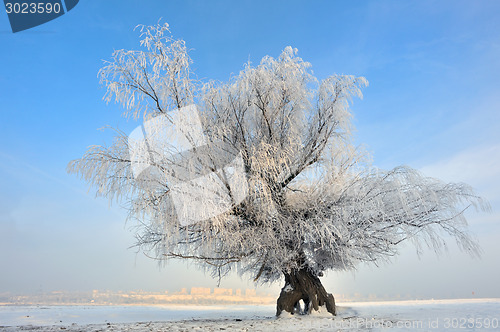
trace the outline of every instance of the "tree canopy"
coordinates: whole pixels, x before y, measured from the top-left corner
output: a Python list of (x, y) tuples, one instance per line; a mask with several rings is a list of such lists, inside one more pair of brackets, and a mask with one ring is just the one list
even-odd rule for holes
[[(234, 270), (259, 282), (274, 282), (294, 270), (306, 269), (315, 277), (327, 270), (347, 270), (355, 268), (358, 263), (385, 260), (398, 253), (398, 244), (407, 239), (418, 246), (426, 245), (437, 251), (444, 247), (446, 236), (451, 235), (465, 252), (479, 253), (479, 246), (468, 233), (464, 211), (468, 206), (486, 210), (488, 206), (467, 184), (447, 183), (424, 176), (410, 167), (402, 166), (386, 171), (372, 167), (368, 153), (353, 144), (350, 105), (351, 97), (362, 97), (361, 89), (368, 84), (366, 78), (347, 75), (333, 75), (323, 80), (313, 77), (310, 64), (298, 57), (296, 48), (286, 47), (277, 59), (266, 55), (256, 67), (249, 63), (227, 82), (199, 81), (190, 68), (191, 62), (185, 42), (171, 37), (168, 24), (141, 27), (141, 50), (118, 50), (99, 72), (100, 82), (108, 88), (104, 99), (122, 104), (125, 116), (147, 121), (196, 104), (204, 138), (204, 149), (193, 145), (188, 156), (179, 154), (175, 162), (161, 154), (149, 160), (155, 171), (144, 177), (135, 176), (130, 136), (118, 130), (111, 146), (91, 146), (82, 158), (70, 162), (69, 171), (78, 174), (97, 189), (97, 194), (122, 202), (132, 218), (137, 220), (137, 244), (152, 256), (159, 259), (182, 258), (194, 260), (219, 278)], [(196, 172), (194, 160), (213, 172), (236, 156), (240, 157), (246, 184), (244, 199), (235, 200), (234, 188), (223, 173), (217, 175), (232, 201), (224, 211), (199, 222), (184, 224), (179, 221), (179, 210), (172, 198), (175, 174), (171, 169), (185, 169), (184, 175)]]

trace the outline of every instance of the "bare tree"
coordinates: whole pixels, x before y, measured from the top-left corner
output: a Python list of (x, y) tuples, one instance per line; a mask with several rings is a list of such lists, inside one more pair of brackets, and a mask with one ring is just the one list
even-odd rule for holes
[[(267, 56), (255, 68), (249, 64), (227, 83), (196, 81), (190, 69), (191, 61), (184, 41), (173, 39), (166, 24), (148, 27), (140, 26), (142, 51), (115, 50), (112, 60), (99, 71), (101, 81), (107, 88), (106, 100), (120, 102), (125, 109), (124, 115), (144, 119), (145, 124), (161, 117), (168, 123), (174, 123), (172, 110), (181, 110), (197, 104), (202, 137), (187, 130), (182, 130), (189, 152), (161, 153), (176, 147), (161, 139), (170, 132), (148, 127), (150, 137), (156, 135), (156, 149), (147, 147), (138, 153), (130, 136), (118, 131), (112, 146), (91, 146), (82, 158), (71, 162), (68, 171), (78, 174), (97, 189), (98, 194), (124, 203), (132, 218), (138, 220), (137, 245), (159, 260), (177, 258), (193, 260), (219, 278), (235, 270), (257, 282), (270, 283), (285, 278), (285, 283), (277, 302), (277, 316), (283, 311), (309, 313), (324, 306), (335, 315), (335, 298), (326, 292), (319, 279), (325, 270), (350, 270), (361, 262), (376, 262), (389, 259), (396, 254), (400, 243), (408, 239), (417, 246), (426, 245), (437, 252), (445, 246), (443, 235), (454, 237), (463, 251), (478, 255), (479, 247), (468, 233), (464, 210), (471, 205), (477, 209), (489, 208), (466, 184), (448, 184), (423, 176), (409, 167), (398, 167), (388, 172), (371, 167), (367, 154), (352, 144), (349, 104), (351, 96), (361, 97), (361, 88), (368, 84), (364, 78), (337, 74), (319, 82), (310, 72), (310, 64), (297, 57), (295, 48), (287, 47), (277, 59)], [(179, 194), (179, 185), (208, 174), (221, 186), (202, 186), (192, 200), (176, 201), (174, 193)], [(243, 182), (236, 182), (226, 172), (242, 169)], [(147, 172), (137, 158), (137, 153), (147, 154)], [(228, 199), (215, 200), (214, 191), (222, 190)], [(196, 213), (197, 220), (185, 221), (185, 213)], [(203, 197), (211, 197), (208, 204)], [(221, 209), (208, 208), (218, 205)]]

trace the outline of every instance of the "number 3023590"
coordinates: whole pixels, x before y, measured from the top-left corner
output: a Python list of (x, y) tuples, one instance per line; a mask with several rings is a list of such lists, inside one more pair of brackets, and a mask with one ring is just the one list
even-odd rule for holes
[(12, 13), (17, 14), (41, 14), (46, 13), (48, 14), (61, 12), (61, 7), (60, 3), (54, 3), (54, 4), (46, 2), (34, 3), (13, 3), (7, 2), (9, 3), (5, 3), (7, 15)]

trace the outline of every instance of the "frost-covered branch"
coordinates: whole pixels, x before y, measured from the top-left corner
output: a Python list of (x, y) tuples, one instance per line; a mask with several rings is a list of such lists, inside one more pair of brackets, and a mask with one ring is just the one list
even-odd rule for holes
[[(198, 144), (195, 129), (184, 132), (190, 147), (188, 151), (171, 153), (172, 147), (165, 144), (147, 151), (148, 172), (136, 174), (130, 138), (118, 131), (112, 146), (92, 146), (81, 158), (70, 163), (69, 171), (78, 174), (98, 191), (99, 195), (125, 202), (131, 219), (137, 220), (137, 245), (158, 260), (175, 258), (192, 260), (219, 277), (233, 270), (250, 275), (256, 281), (271, 282), (290, 272), (305, 269), (317, 277), (327, 270), (352, 269), (360, 262), (378, 262), (396, 255), (401, 241), (412, 241), (419, 249), (423, 244), (439, 252), (448, 236), (454, 237), (462, 249), (473, 254), (480, 252), (478, 245), (467, 231), (465, 208), (488, 210), (488, 205), (465, 184), (447, 184), (424, 176), (409, 167), (400, 167), (387, 171), (372, 168), (367, 153), (351, 143), (352, 126), (349, 106), (352, 97), (362, 97), (361, 89), (368, 84), (365, 78), (337, 74), (319, 82), (313, 75), (309, 64), (298, 57), (296, 48), (286, 47), (278, 58), (267, 56), (256, 66), (248, 64), (227, 83), (211, 81), (196, 85), (190, 67), (191, 62), (184, 41), (171, 38), (167, 24), (153, 27), (140, 26), (142, 51), (117, 50), (99, 73), (101, 81), (107, 88), (105, 100), (120, 103), (125, 109), (124, 115), (136, 118), (143, 114), (146, 122), (159, 115), (172, 122), (171, 111), (197, 103), (204, 144)], [(229, 202), (212, 200), (210, 208), (222, 212), (195, 223), (183, 224), (180, 215), (181, 206), (172, 193), (179, 185), (208, 175), (213, 177), (217, 189), (200, 186), (198, 196), (192, 198), (201, 216), (208, 205), (199, 197), (216, 197), (220, 191), (230, 198)], [(238, 200), (238, 190), (231, 182), (230, 174), (234, 167), (224, 168), (235, 160), (241, 158), (244, 180), (248, 187), (244, 199)], [(160, 138), (170, 133), (158, 131), (154, 133)]]

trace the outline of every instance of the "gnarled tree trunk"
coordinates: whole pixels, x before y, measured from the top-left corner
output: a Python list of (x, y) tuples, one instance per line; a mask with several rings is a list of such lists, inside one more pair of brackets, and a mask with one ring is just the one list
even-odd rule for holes
[[(309, 314), (313, 310), (318, 310), (321, 306), (326, 305), (327, 311), (334, 315), (336, 315), (335, 301), (333, 295), (326, 292), (317, 275), (313, 275), (309, 270), (305, 269), (293, 270), (289, 273), (285, 273), (285, 285), (282, 289), (279, 297), (277, 301), (277, 311), (276, 315), (279, 316), (283, 310), (292, 314), (296, 313)], [(300, 300), (302, 300), (304, 304), (304, 308), (301, 309)]]

